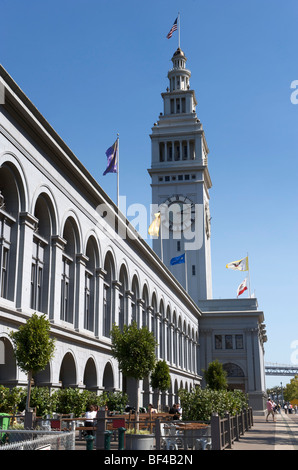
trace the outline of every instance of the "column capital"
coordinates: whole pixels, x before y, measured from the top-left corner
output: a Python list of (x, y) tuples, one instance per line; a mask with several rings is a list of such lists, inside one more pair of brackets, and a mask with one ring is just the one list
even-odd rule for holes
[(64, 250), (64, 249), (67, 243), (67, 241), (58, 235), (55, 235), (51, 237), (52, 245), (57, 247), (58, 248), (62, 249), (60, 250)]
[(107, 271), (102, 268), (96, 268), (96, 275), (101, 278), (104, 279), (105, 275), (106, 277)]
[(76, 254), (76, 258), (77, 262), (83, 265), (84, 266), (86, 266), (86, 264), (89, 260), (89, 258), (85, 255), (81, 253), (77, 253), (79, 254)]
[(20, 212), (19, 216), (20, 220), (20, 223), (26, 225), (33, 230), (36, 230), (38, 223), (39, 220), (34, 216), (28, 212)]
[(112, 286), (119, 291), (121, 290), (122, 284), (120, 281), (114, 280), (112, 282)]

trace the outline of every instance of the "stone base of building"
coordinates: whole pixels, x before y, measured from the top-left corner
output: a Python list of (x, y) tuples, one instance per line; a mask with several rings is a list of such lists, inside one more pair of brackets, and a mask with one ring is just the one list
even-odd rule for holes
[(259, 391), (261, 392), (249, 392), (248, 394), (249, 404), (252, 408), (253, 410), (253, 414), (257, 416), (264, 416), (266, 413), (266, 401), (267, 397), (265, 393), (266, 392)]

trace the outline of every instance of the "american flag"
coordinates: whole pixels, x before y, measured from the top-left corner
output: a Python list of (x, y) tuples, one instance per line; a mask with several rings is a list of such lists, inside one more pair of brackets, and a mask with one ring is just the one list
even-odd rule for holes
[(177, 17), (174, 22), (174, 23), (167, 36), (168, 39), (172, 37), (173, 32), (177, 30), (177, 23), (178, 17)]

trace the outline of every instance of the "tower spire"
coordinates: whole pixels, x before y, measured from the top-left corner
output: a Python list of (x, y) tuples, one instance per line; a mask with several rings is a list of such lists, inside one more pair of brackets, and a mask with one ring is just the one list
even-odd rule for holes
[[(152, 183), (152, 204), (160, 209), (160, 223), (163, 227), (162, 256), (161, 253), (161, 241), (153, 238), (153, 249), (162, 258), (164, 263), (195, 301), (212, 298), (211, 261), (209, 199), (209, 190), (212, 185), (208, 169), (208, 148), (202, 124), (197, 116), (195, 91), (190, 88), (190, 82), (191, 72), (186, 67), (187, 58), (179, 46), (172, 56), (172, 67), (168, 72), (169, 86), (166, 91), (161, 94), (163, 100), (164, 112), (160, 114), (159, 119), (154, 125), (151, 136), (152, 148), (152, 154), (151, 167), (149, 171)], [(187, 264), (175, 266), (171, 264), (171, 260), (180, 257), (184, 252), (187, 257)]]

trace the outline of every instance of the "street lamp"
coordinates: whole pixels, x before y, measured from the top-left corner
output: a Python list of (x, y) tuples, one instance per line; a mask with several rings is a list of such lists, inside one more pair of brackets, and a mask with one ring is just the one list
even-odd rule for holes
[(282, 406), (284, 404), (283, 391), (282, 382), (280, 383), (281, 385), (281, 394)]

